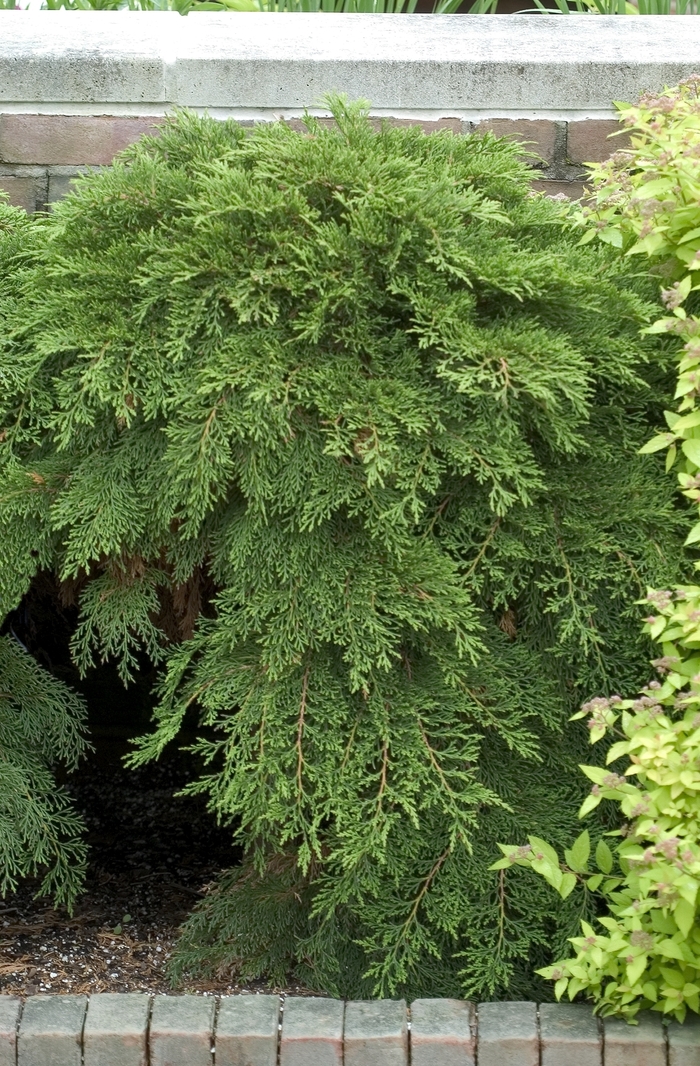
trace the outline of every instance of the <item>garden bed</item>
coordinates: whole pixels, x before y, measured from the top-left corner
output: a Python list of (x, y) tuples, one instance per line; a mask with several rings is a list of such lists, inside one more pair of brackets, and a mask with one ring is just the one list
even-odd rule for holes
[[(72, 916), (53, 908), (46, 898), (34, 899), (36, 884), (26, 883), (0, 904), (0, 994), (31, 995), (36, 993), (163, 992), (173, 991), (165, 971), (178, 927), (222, 869), (237, 861), (229, 830), (218, 827), (200, 799), (174, 797), (174, 793), (188, 781), (186, 762), (175, 757), (136, 772), (123, 769), (116, 757), (122, 746), (101, 743), (99, 752), (68, 780), (68, 788), (88, 826), (89, 864), (85, 895), (80, 896)], [(224, 976), (220, 981), (200, 981), (188, 991), (228, 993), (254, 988)], [(293, 987), (286, 990), (298, 993), (304, 989)]]

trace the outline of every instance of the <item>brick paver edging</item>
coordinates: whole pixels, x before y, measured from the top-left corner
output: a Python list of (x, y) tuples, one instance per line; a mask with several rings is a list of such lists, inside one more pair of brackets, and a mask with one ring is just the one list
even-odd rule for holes
[(389, 1000), (347, 1002), (324, 998), (260, 995), (214, 996), (101, 993), (93, 995), (36, 995), (25, 1000), (0, 994), (0, 1066), (410, 1066), (700, 1066), (700, 1019), (694, 1016), (683, 1025), (664, 1026), (659, 1014), (642, 1015), (638, 1027), (615, 1020), (598, 1021), (587, 1005), (492, 1002), (478, 1005), (451, 999)]

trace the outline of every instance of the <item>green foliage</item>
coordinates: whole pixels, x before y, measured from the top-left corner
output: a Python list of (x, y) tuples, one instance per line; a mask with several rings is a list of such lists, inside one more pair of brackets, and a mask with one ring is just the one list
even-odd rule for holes
[[(684, 1020), (687, 1008), (700, 1013), (700, 926), (696, 910), (700, 871), (699, 779), (696, 773), (700, 740), (700, 587), (683, 585), (673, 591), (651, 591), (646, 598), (652, 609), (644, 630), (662, 645), (663, 655), (653, 663), (664, 677), (663, 684), (652, 682), (637, 701), (594, 699), (577, 717), (590, 714), (591, 741), (599, 741), (622, 714), (623, 738), (608, 751), (608, 763), (627, 756), (630, 761), (622, 776), (591, 765), (581, 767), (595, 785), (581, 808), (581, 817), (596, 808), (603, 798), (615, 799), (627, 821), (617, 851), (619, 873), (605, 881), (600, 874), (584, 880), (588, 889), (600, 893), (611, 915), (600, 919), (611, 935), (600, 936), (584, 923), (585, 937), (571, 938), (578, 954), (540, 972), (556, 982), (557, 997), (585, 990), (595, 998), (602, 1013), (620, 1013), (632, 1019), (641, 1007), (651, 1007)], [(651, 257), (655, 272), (664, 279), (663, 302), (672, 314), (653, 323), (645, 332), (673, 336), (684, 342), (678, 367), (677, 411), (665, 411), (668, 429), (643, 445), (642, 454), (667, 450), (666, 470), (676, 469), (682, 496), (700, 505), (699, 317), (693, 313), (700, 279), (700, 78), (694, 77), (658, 96), (645, 95), (638, 106), (618, 105), (631, 145), (594, 169), (595, 203), (579, 212), (578, 223), (588, 227), (580, 243), (598, 239), (631, 255)], [(562, 894), (569, 894), (583, 869), (567, 857), (568, 869), (551, 850), (542, 858), (531, 838), (533, 850), (503, 847), (506, 858), (495, 865), (529, 864)], [(607, 848), (596, 857), (602, 874), (611, 873), (612, 857)], [(685, 542), (694, 546), (700, 539), (700, 525), (695, 524)], [(638, 787), (627, 780), (636, 774)]]
[(71, 906), (81, 886), (85, 867), (86, 847), (81, 839), (83, 822), (71, 809), (68, 797), (56, 784), (50, 768), (59, 759), (69, 768), (75, 768), (86, 746), (83, 734), (85, 714), (81, 700), (43, 669), (11, 637), (0, 637), (0, 842), (0, 891), (3, 895), (16, 888), (18, 878), (41, 875), (39, 894), (53, 895), (55, 901)]
[(561, 726), (586, 692), (638, 684), (648, 652), (630, 606), (646, 585), (676, 581), (684, 523), (656, 457), (637, 454), (671, 384), (672, 353), (666, 338), (638, 333), (656, 314), (652, 285), (606, 247), (578, 248), (559, 205), (531, 193), (521, 149), (506, 141), (372, 126), (362, 108), (335, 100), (333, 127), (308, 119), (303, 134), (278, 123), (253, 130), (181, 113), (102, 173), (86, 176), (49, 219), (30, 223), (0, 296), (6, 334), (0, 364), (9, 386), (0, 395), (0, 615), (13, 610), (40, 568), (50, 569), (80, 603), (73, 651), (84, 668), (96, 657), (116, 656), (128, 677), (141, 650), (164, 662), (154, 734), (141, 740), (134, 761), (145, 762), (187, 731), (207, 768), (191, 789), (203, 791), (246, 849), (245, 863), (210, 893), (184, 930), (176, 974), (234, 967), (244, 975), (289, 975), (335, 994), (539, 994), (530, 967), (544, 964), (591, 910), (572, 898), (562, 902), (534, 879), (488, 873), (495, 842), (531, 829), (560, 846), (570, 837), (582, 794), (573, 772), (585, 749), (585, 734), (562, 736)]
[[(697, 920), (698, 888), (700, 884), (700, 775), (697, 770), (700, 753), (700, 698), (699, 657), (689, 660), (676, 653), (688, 648), (681, 637), (664, 643), (665, 656), (659, 663), (665, 682), (651, 682), (638, 700), (594, 699), (576, 717), (588, 714), (593, 743), (621, 722), (621, 738), (608, 751), (607, 764), (627, 758), (622, 774), (587, 764), (580, 768), (594, 784), (579, 813), (584, 816), (606, 799), (616, 801), (624, 818), (624, 826), (608, 835), (623, 838), (613, 853), (604, 839), (598, 841), (595, 853), (596, 873), (589, 869), (590, 837), (585, 830), (561, 860), (554, 848), (532, 836), (524, 847), (501, 846), (505, 857), (492, 867), (530, 866), (566, 899), (578, 882), (603, 899), (609, 914), (597, 919), (607, 932), (599, 935), (587, 921), (582, 922), (583, 936), (570, 938), (577, 954), (539, 971), (555, 982), (557, 999), (567, 992), (571, 1000), (582, 990), (593, 997), (601, 1014), (621, 1014), (632, 1020), (640, 1009), (651, 1008), (684, 1020), (687, 1008), (700, 1013), (700, 925)], [(650, 593), (670, 635), (678, 627), (697, 632), (700, 588), (691, 587), (672, 594)]]
[(554, 0), (554, 8), (546, 6), (542, 0), (532, 0), (536, 10), (544, 14), (561, 13), (559, 14), (584, 13), (610, 15), (695, 15), (700, 13), (700, 5), (697, 0), (637, 0), (633, 3), (628, 0)]
[[(186, 15), (190, 13), (209, 11), (289, 13), (300, 12), (371, 13), (403, 14), (415, 12), (417, 0), (44, 0), (42, 6), (47, 9), (86, 10), (173, 11)], [(433, 14), (454, 14), (462, 4), (462, 0), (434, 0)], [(473, 0), (468, 14), (495, 13), (497, 0)], [(0, 0), (0, 8), (5, 2), (14, 6), (15, 0)]]
[[(65, 686), (37, 664), (9, 635), (0, 637), (0, 843), (0, 891), (3, 895), (15, 888), (20, 877), (41, 875), (40, 894), (53, 894), (55, 901), (71, 906), (82, 883), (86, 850), (81, 838), (83, 823), (71, 810), (67, 795), (57, 786), (51, 769), (58, 760), (70, 769), (75, 767), (86, 747), (84, 736), (85, 712), (82, 701)], [(24, 214), (0, 201), (0, 336), (6, 331), (5, 309), (17, 293), (15, 262), (21, 248), (30, 249), (35, 229)], [(16, 529), (12, 543), (0, 547), (0, 566), (4, 588), (11, 588), (14, 575), (6, 569), (14, 560), (16, 547), (32, 526), (32, 518), (27, 515), (27, 530)], [(10, 393), (17, 387), (22, 371), (20, 365), (4, 361), (0, 370), (0, 391)], [(27, 583), (20, 578), (15, 589), (20, 595)], [(13, 494), (3, 485), (6, 503)]]

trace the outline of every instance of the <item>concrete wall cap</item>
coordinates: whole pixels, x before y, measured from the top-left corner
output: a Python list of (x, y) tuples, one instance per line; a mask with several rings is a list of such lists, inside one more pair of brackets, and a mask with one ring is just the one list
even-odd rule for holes
[(204, 108), (297, 109), (320, 104), (323, 94), (334, 90), (369, 99), (375, 109), (462, 110), (598, 110), (610, 113), (612, 99), (632, 99), (643, 90), (672, 84), (700, 68), (700, 20), (693, 16), (618, 18), (614, 16), (439, 16), (435, 15), (196, 13), (187, 17), (165, 12), (0, 11), (0, 103), (109, 104), (179, 104)]

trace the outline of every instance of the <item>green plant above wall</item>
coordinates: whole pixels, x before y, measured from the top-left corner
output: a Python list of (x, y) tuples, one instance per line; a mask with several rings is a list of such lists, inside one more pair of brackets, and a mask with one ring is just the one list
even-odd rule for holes
[[(213, 11), (289, 13), (300, 12), (366, 13), (375, 14), (410, 14), (415, 12), (418, 0), (43, 0), (42, 8), (47, 10), (176, 11), (183, 15), (196, 12)], [(636, 5), (626, 0), (553, 0), (549, 7), (540, 0), (532, 0), (532, 6), (525, 6), (520, 13), (565, 14), (646, 15), (699, 14), (700, 0), (637, 0)], [(432, 14), (496, 14), (499, 0), (475, 0), (465, 8), (464, 0), (434, 0)], [(15, 0), (0, 0), (0, 9), (20, 10)]]
[(496, 841), (534, 832), (560, 846), (572, 836), (583, 790), (574, 773), (588, 738), (562, 728), (585, 694), (639, 684), (649, 655), (632, 606), (647, 585), (678, 581), (685, 522), (657, 457), (638, 454), (672, 387), (673, 344), (639, 329), (658, 316), (654, 284), (607, 245), (579, 248), (560, 205), (533, 193), (519, 146), (492, 138), (373, 127), (363, 107), (333, 100), (333, 127), (309, 118), (301, 134), (280, 123), (245, 129), (182, 112), (103, 171), (85, 177), (50, 217), (29, 222), (19, 211), (3, 238), (13, 249), (0, 280), (0, 616), (9, 619), (38, 577), (80, 608), (72, 653), (81, 668), (110, 657), (128, 680), (143, 653), (163, 666), (154, 734), (141, 739), (133, 761), (153, 759), (186, 728), (207, 768), (194, 784), (245, 847), (245, 863), (222, 878), (184, 929), (174, 975), (231, 969), (346, 995), (386, 993), (537, 996), (548, 986), (531, 975), (591, 912), (585, 902), (559, 899), (535, 879), (488, 872)]

